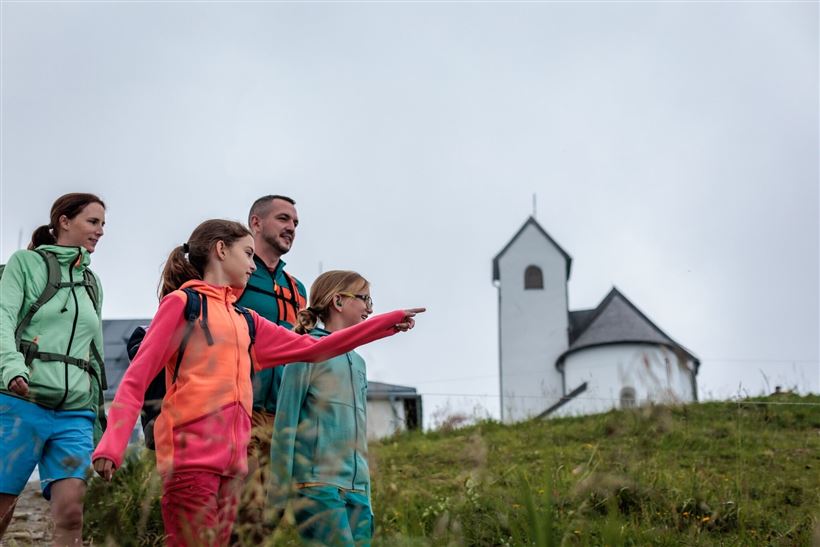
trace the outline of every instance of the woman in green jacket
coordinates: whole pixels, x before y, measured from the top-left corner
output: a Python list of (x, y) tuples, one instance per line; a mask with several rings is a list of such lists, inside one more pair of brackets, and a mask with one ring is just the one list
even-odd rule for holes
[[(300, 535), (307, 540), (329, 545), (370, 545), (373, 530), (367, 450), (366, 396), (367, 386), (365, 362), (356, 352), (352, 351), (324, 362), (312, 364), (298, 363), (288, 365), (285, 369), (278, 397), (271, 454), (274, 478), (272, 492), (280, 508), (291, 493), (295, 501), (293, 505)], [(310, 306), (298, 314), (296, 332), (319, 337), (363, 321), (373, 312), (368, 281), (354, 271), (328, 271), (318, 277), (310, 289)], [(322, 327), (316, 325), (321, 319)]]
[(3, 270), (0, 282), (0, 463), (0, 538), (10, 522), (17, 499), (34, 469), (38, 465), (43, 496), (51, 501), (55, 545), (80, 545), (81, 541), (85, 481), (96, 432), (100, 434), (104, 417), (102, 392), (105, 382), (102, 355), (101, 289), (98, 279), (88, 268), (90, 256), (104, 232), (105, 206), (94, 194), (72, 193), (58, 198), (52, 206), (49, 224), (35, 230), (28, 248), (14, 253)]

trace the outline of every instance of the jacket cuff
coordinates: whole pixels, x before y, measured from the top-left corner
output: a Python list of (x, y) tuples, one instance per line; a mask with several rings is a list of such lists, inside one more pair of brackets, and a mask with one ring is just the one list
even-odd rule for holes
[(12, 362), (4, 365), (2, 371), (2, 387), (5, 391), (9, 389), (9, 384), (15, 377), (23, 377), (29, 383), (29, 372), (28, 367), (26, 367), (24, 363), (20, 363)]

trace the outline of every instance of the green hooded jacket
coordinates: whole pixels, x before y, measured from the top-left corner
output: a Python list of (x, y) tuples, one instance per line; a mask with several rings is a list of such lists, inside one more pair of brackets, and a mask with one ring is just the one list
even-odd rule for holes
[[(90, 373), (75, 365), (59, 361), (45, 361), (35, 358), (27, 366), (24, 356), (15, 345), (15, 329), (42, 291), (47, 281), (47, 267), (43, 258), (35, 251), (21, 250), (11, 255), (0, 280), (0, 390), (3, 394), (23, 398), (8, 389), (9, 384), (17, 375), (27, 379), (30, 391), (26, 399), (47, 408), (67, 410), (89, 409), (99, 417), (100, 384)], [(102, 289), (97, 277), (99, 311), (95, 309), (94, 304), (87, 290), (81, 286), (63, 287), (35, 313), (22, 334), (22, 340), (36, 343), (38, 352), (60, 354), (88, 361), (96, 374), (96, 378), (101, 378), (102, 364), (93, 357), (91, 349), (92, 340), (100, 353), (103, 348), (101, 311), (102, 303)], [(90, 255), (85, 248), (50, 245), (43, 245), (37, 248), (55, 254), (60, 265), (62, 282), (83, 281), (83, 272), (90, 262)], [(100, 435), (99, 418), (95, 425), (95, 439)]]
[[(320, 363), (293, 363), (285, 366), (275, 417), (271, 459), (275, 483), (285, 488), (302, 483), (321, 483), (346, 489), (364, 491), (370, 498), (370, 480), (367, 457), (367, 383), (365, 362), (356, 352), (352, 351)], [(316, 337), (328, 336), (328, 331), (316, 327), (309, 335)], [(274, 493), (274, 503), (281, 504), (284, 500), (284, 492)]]

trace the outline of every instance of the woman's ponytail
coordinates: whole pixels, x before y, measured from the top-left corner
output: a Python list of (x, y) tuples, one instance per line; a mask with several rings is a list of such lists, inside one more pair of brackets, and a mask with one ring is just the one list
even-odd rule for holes
[(31, 241), (28, 246), (28, 250), (32, 250), (41, 245), (51, 245), (56, 244), (56, 238), (49, 225), (43, 225), (35, 229), (32, 234)]

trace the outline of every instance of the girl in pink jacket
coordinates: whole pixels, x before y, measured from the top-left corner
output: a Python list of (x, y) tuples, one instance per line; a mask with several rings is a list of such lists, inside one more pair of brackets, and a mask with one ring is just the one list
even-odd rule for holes
[[(296, 361), (319, 362), (367, 343), (414, 327), (413, 317), (424, 309), (411, 309), (383, 314), (324, 338), (316, 339), (297, 335), (251, 312), (256, 332), (255, 343), (251, 346), (248, 323), (233, 305), (254, 270), (254, 240), (246, 228), (237, 222), (210, 219), (196, 228), (185, 245), (177, 247), (168, 258), (163, 274), (160, 306), (138, 352), (122, 380), (109, 413), (108, 428), (92, 457), (96, 471), (107, 481), (121, 464), (129, 435), (140, 412), (148, 385), (164, 366), (166, 373), (166, 393), (154, 429), (158, 470), (163, 480), (162, 509), (168, 545), (227, 545), (235, 517), (241, 480), (247, 472), (247, 445), (249, 440), (252, 397), (250, 371)], [(178, 369), (176, 359), (186, 321), (183, 314), (187, 296), (181, 289), (194, 289), (202, 298), (202, 317), (190, 336)]]

